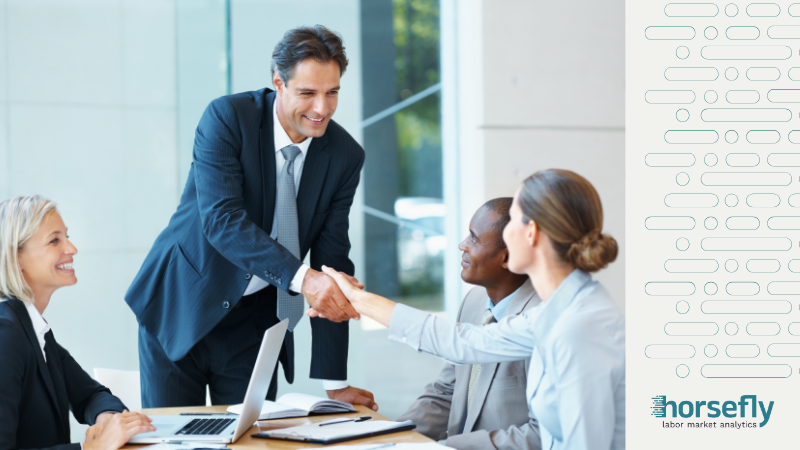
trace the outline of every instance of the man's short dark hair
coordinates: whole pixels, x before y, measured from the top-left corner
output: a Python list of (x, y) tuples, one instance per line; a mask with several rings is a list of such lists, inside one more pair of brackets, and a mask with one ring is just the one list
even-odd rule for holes
[(487, 201), (482, 207), (495, 213), (496, 217), (496, 221), (493, 225), (493, 230), (496, 234), (497, 240), (496, 244), (499, 249), (505, 249), (506, 247), (502, 237), (503, 231), (505, 227), (510, 221), (510, 210), (513, 200), (511, 197), (500, 197)]
[(341, 36), (321, 25), (316, 25), (312, 27), (300, 27), (287, 31), (275, 47), (272, 56), (271, 69), (273, 73), (277, 72), (285, 85), (291, 77), (295, 66), (299, 63), (310, 58), (320, 63), (327, 63), (332, 60), (338, 63), (341, 76), (345, 72), (348, 62)]

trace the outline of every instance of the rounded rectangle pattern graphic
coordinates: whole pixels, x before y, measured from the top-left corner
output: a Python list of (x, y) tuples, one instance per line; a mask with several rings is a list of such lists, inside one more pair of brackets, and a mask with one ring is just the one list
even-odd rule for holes
[(726, 346), (726, 353), (728, 357), (735, 358), (753, 358), (757, 357), (760, 353), (760, 348), (755, 344), (730, 344)]
[(745, 281), (737, 281), (733, 282), (726, 283), (726, 293), (733, 296), (751, 296), (756, 295), (760, 292), (760, 288), (759, 284), (755, 282)]
[(794, 25), (773, 25), (767, 28), (767, 36), (772, 39), (800, 39), (800, 26)]
[(719, 267), (719, 265), (717, 261), (713, 259), (670, 259), (665, 262), (664, 267), (667, 272), (674, 273), (713, 273), (717, 271)]
[(791, 302), (784, 300), (707, 300), (702, 302), (701, 307), (701, 311), (706, 314), (789, 314), (791, 311)]
[(788, 172), (706, 172), (701, 175), (701, 183), (707, 186), (787, 186), (791, 183), (792, 177)]
[(690, 26), (650, 26), (645, 29), (645, 37), (650, 40), (690, 40), (694, 38), (696, 34), (694, 28)]
[(665, 6), (664, 11), (665, 15), (669, 17), (714, 17), (718, 14), (719, 10), (716, 4), (712, 3), (670, 3)]
[(674, 336), (712, 336), (717, 334), (719, 330), (718, 325), (714, 322), (670, 322), (665, 324), (664, 330), (667, 335)]
[(747, 6), (746, 11), (747, 15), (751, 17), (777, 17), (780, 13), (780, 8), (777, 4), (773, 3), (752, 3)]
[(692, 230), (695, 226), (695, 219), (690, 216), (654, 216), (646, 218), (645, 222), (645, 227), (649, 230)]
[(717, 69), (713, 67), (670, 67), (665, 70), (664, 75), (667, 80), (672, 81), (714, 81), (719, 77), (719, 73)]
[(708, 237), (701, 240), (701, 249), (708, 251), (787, 251), (791, 249), (791, 239), (784, 237)]
[(696, 98), (694, 91), (690, 90), (648, 90), (645, 94), (645, 101), (651, 104), (690, 104), (694, 102)]
[(645, 157), (645, 164), (651, 167), (690, 167), (694, 165), (696, 161), (694, 154), (690, 153), (648, 153)]
[(800, 230), (800, 216), (776, 216), (774, 217), (770, 217), (767, 222), (768, 227), (773, 230)]
[(800, 281), (773, 281), (768, 284), (767, 289), (768, 293), (775, 295), (800, 295)]
[(653, 344), (645, 347), (645, 354), (648, 358), (657, 359), (685, 359), (694, 357), (696, 352), (694, 346), (687, 344)]
[(790, 366), (785, 364), (706, 364), (701, 367), (701, 375), (706, 378), (787, 378), (792, 374), (792, 370)]
[(727, 28), (725, 33), (727, 38), (731, 40), (755, 40), (760, 36), (760, 32), (758, 28), (754, 26), (731, 26)]
[(718, 142), (719, 136), (717, 132), (713, 130), (670, 130), (665, 133), (664, 138), (667, 143), (672, 144), (712, 144)]
[(759, 228), (760, 222), (758, 218), (753, 216), (730, 216), (726, 221), (726, 227), (730, 230), (755, 230)]
[(777, 167), (800, 167), (800, 153), (770, 153), (767, 158), (767, 162), (770, 166)]
[(749, 322), (746, 328), (746, 332), (750, 335), (755, 336), (773, 336), (777, 335), (780, 331), (780, 325), (776, 322)]
[(796, 273), (800, 273), (800, 259), (791, 259), (788, 264), (788, 268), (791, 272)]
[(791, 335), (796, 336), (800, 336), (800, 322), (793, 322), (791, 323), (790, 323), (787, 330)]
[(681, 208), (701, 208), (714, 207), (719, 203), (719, 199), (715, 194), (703, 193), (690, 193), (682, 194), (677, 193), (673, 194), (669, 194), (665, 197), (664, 202), (668, 207)]
[(773, 130), (752, 130), (747, 132), (746, 137), (747, 142), (754, 144), (777, 144), (780, 140), (780, 132)]
[(785, 108), (708, 108), (701, 111), (701, 119), (706, 122), (789, 122), (792, 118), (792, 114), (790, 110)]
[(757, 166), (760, 162), (760, 157), (755, 153), (729, 153), (726, 157), (725, 161), (728, 166), (735, 167), (752, 167)]
[(767, 351), (768, 355), (774, 357), (800, 357), (800, 344), (796, 343), (773, 343), (768, 346)]
[(746, 264), (746, 268), (749, 272), (754, 273), (773, 273), (777, 272), (780, 268), (780, 262), (776, 259), (749, 259)]
[(769, 193), (754, 193), (748, 195), (746, 199), (746, 204), (751, 207), (762, 208), (769, 208), (778, 206), (780, 203), (780, 198), (777, 194)]
[(793, 55), (790, 47), (783, 45), (710, 45), (704, 46), (701, 50), (701, 56), (707, 60), (784, 60), (788, 59)]
[(648, 295), (655, 296), (688, 296), (694, 294), (695, 290), (695, 285), (691, 282), (648, 282), (645, 286), (645, 291)]
[(770, 89), (767, 94), (767, 98), (770, 102), (775, 103), (800, 103), (800, 89)]
[(773, 67), (750, 67), (746, 72), (746, 76), (749, 80), (754, 81), (777, 81), (780, 77), (780, 69)]
[(725, 97), (727, 102), (733, 104), (752, 104), (757, 103), (760, 99), (760, 94), (755, 90), (731, 90), (727, 92)]

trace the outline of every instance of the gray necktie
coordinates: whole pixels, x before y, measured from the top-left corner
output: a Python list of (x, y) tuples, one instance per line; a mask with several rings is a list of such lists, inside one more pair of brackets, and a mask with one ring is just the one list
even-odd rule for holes
[[(276, 200), (277, 241), (299, 259), (300, 255), (300, 250), (298, 232), (298, 221), (294, 171), (294, 163), (301, 150), (292, 144), (281, 149), (285, 161), (278, 180)], [(289, 319), (288, 330), (292, 332), (302, 316), (304, 299), (302, 295), (291, 296), (285, 291), (278, 289), (277, 298), (277, 315), (280, 320)]]
[[(472, 366), (469, 383), (468, 392), (468, 410), (471, 406), (471, 405), (479, 376), (481, 371), (482, 365), (480, 364), (474, 364)], [(482, 326), (487, 324), (497, 322), (491, 310), (490, 309), (486, 309), (482, 317), (481, 324)]]

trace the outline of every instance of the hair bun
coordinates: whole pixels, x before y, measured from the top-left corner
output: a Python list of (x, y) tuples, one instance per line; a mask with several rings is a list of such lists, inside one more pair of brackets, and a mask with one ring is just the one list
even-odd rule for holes
[(572, 243), (567, 253), (567, 259), (575, 265), (575, 267), (585, 272), (595, 272), (602, 269), (615, 260), (618, 254), (618, 245), (615, 239), (609, 235), (603, 234), (598, 231), (593, 231), (584, 236), (576, 242)]

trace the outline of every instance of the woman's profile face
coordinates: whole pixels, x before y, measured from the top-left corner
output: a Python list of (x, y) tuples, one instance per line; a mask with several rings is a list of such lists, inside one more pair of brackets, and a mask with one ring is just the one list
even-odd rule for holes
[(514, 197), (510, 211), (510, 220), (504, 229), (503, 234), (503, 239), (509, 251), (508, 269), (512, 272), (518, 274), (526, 274), (526, 269), (530, 266), (533, 249), (528, 238), (529, 230), (531, 226), (531, 222), (526, 224), (523, 220), (523, 215), (520, 207), (518, 203), (518, 191)]
[(45, 217), (34, 235), (27, 241), (19, 252), (18, 259), (25, 280), (35, 293), (44, 290), (54, 290), (61, 287), (75, 284), (77, 280), (73, 266), (73, 255), (77, 254), (77, 249), (68, 241), (67, 230), (59, 213), (54, 211)]

